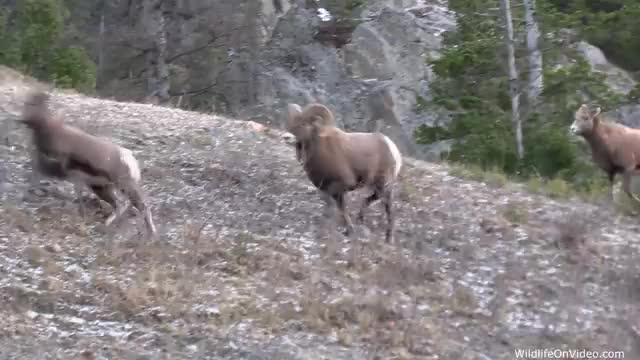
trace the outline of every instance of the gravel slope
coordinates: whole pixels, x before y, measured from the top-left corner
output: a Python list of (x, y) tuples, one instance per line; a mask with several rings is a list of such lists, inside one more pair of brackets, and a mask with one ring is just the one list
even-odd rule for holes
[[(513, 359), (515, 348), (534, 347), (625, 351), (625, 358), (639, 358), (638, 306), (640, 279), (637, 272), (638, 220), (581, 202), (559, 202), (526, 192), (513, 185), (496, 187), (451, 176), (449, 167), (407, 159), (397, 198), (397, 245), (382, 243), (384, 218), (379, 203), (372, 206), (357, 239), (327, 238), (320, 230), (321, 200), (304, 176), (284, 133), (248, 122), (140, 104), (114, 102), (58, 92), (52, 97), (57, 111), (75, 125), (132, 149), (143, 164), (143, 177), (161, 237), (159, 243), (141, 241), (134, 218), (125, 221), (116, 233), (100, 227), (107, 207), (87, 195), (92, 211), (86, 220), (78, 217), (70, 184), (45, 181), (41, 190), (28, 189), (27, 133), (8, 123), (22, 102), (23, 83), (0, 84), (0, 121), (10, 130), (8, 143), (3, 143), (0, 170), (0, 358), (55, 359)], [(349, 205), (354, 217), (363, 192), (350, 194)]]

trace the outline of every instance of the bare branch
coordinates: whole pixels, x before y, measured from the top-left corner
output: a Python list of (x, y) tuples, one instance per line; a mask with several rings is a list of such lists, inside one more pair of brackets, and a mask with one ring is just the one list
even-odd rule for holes
[(195, 53), (210, 47), (218, 40), (217, 36), (213, 35), (206, 43), (202, 45), (186, 51), (179, 53), (168, 58), (166, 61), (168, 64), (172, 63), (178, 59), (182, 57), (191, 55)]
[(174, 97), (186, 95), (198, 95), (207, 91), (213, 88), (217, 85), (217, 81), (214, 81), (213, 83), (203, 88), (196, 90), (192, 90), (175, 93), (171, 92), (168, 94), (172, 97)]

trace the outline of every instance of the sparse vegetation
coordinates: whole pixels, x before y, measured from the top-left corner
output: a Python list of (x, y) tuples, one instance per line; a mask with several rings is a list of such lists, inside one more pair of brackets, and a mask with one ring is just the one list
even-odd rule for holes
[(501, 187), (506, 185), (510, 181), (507, 175), (500, 171), (495, 169), (491, 170), (485, 170), (476, 165), (458, 165), (454, 164), (450, 166), (450, 175), (470, 179), (476, 181), (482, 182), (495, 187)]
[[(484, 170), (479, 166), (453, 164), (449, 166), (449, 174), (456, 177), (478, 181), (494, 187), (502, 187), (509, 184), (516, 185), (522, 185), (525, 190), (534, 194), (546, 195), (550, 198), (559, 200), (578, 199), (595, 204), (602, 204), (609, 201), (609, 189), (607, 180), (603, 177), (596, 178), (585, 181), (579, 186), (561, 178), (545, 179), (541, 177), (531, 177), (524, 182), (517, 178), (510, 177), (498, 170)], [(634, 215), (640, 212), (640, 206), (626, 196), (625, 195), (615, 197), (615, 209), (622, 214), (630, 215)], [(638, 191), (637, 184), (633, 191)], [(403, 187), (410, 189), (409, 184)], [(618, 181), (617, 186), (621, 186)]]
[(512, 223), (517, 224), (521, 224), (526, 223), (528, 214), (525, 206), (514, 202), (509, 202), (505, 207), (503, 211), (503, 215), (505, 219)]

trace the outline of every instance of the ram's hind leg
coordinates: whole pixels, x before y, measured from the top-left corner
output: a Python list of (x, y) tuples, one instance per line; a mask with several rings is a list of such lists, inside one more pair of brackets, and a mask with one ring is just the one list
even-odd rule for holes
[(615, 199), (614, 198), (614, 190), (613, 192), (615, 178), (616, 174), (615, 170), (612, 170), (607, 173), (609, 181), (609, 186), (608, 191), (609, 189), (609, 198), (611, 203), (614, 203)]
[(632, 176), (637, 175), (638, 171), (634, 169), (629, 169), (624, 172), (623, 177), (623, 190), (629, 197), (635, 201), (640, 205), (640, 198), (636, 195), (632, 193), (631, 188), (631, 180)]
[(125, 186), (123, 190), (131, 202), (131, 205), (135, 207), (142, 215), (144, 219), (145, 225), (149, 234), (153, 236), (157, 233), (156, 226), (155, 226), (150, 208), (146, 204), (144, 191), (138, 184), (131, 181)]
[(115, 186), (111, 185), (93, 185), (89, 187), (95, 193), (97, 197), (109, 204), (112, 210), (112, 214), (105, 220), (105, 226), (109, 226), (126, 211), (129, 207), (123, 207), (118, 205), (118, 199), (116, 195), (116, 190)]
[(97, 197), (106, 202), (111, 206), (114, 211), (118, 206), (117, 201), (118, 199), (116, 195), (116, 188), (112, 185), (91, 185), (90, 188), (95, 193)]
[(385, 211), (387, 219), (387, 227), (385, 235), (385, 241), (388, 243), (394, 243), (395, 223), (395, 218), (392, 206), (394, 196), (393, 187), (389, 187), (384, 190), (382, 197), (382, 201)]
[(372, 194), (364, 199), (361, 205), (357, 220), (361, 225), (364, 221), (364, 215), (365, 211), (371, 204), (379, 199), (380, 199), (381, 190), (377, 187), (374, 190), (373, 194)]

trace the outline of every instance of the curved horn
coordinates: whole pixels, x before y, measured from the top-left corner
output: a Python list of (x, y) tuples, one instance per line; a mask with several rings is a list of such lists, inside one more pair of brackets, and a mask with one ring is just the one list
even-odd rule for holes
[(305, 107), (303, 112), (304, 116), (308, 118), (313, 119), (313, 123), (323, 126), (335, 126), (335, 119), (332, 113), (329, 108), (324, 105), (317, 103), (312, 103)]

